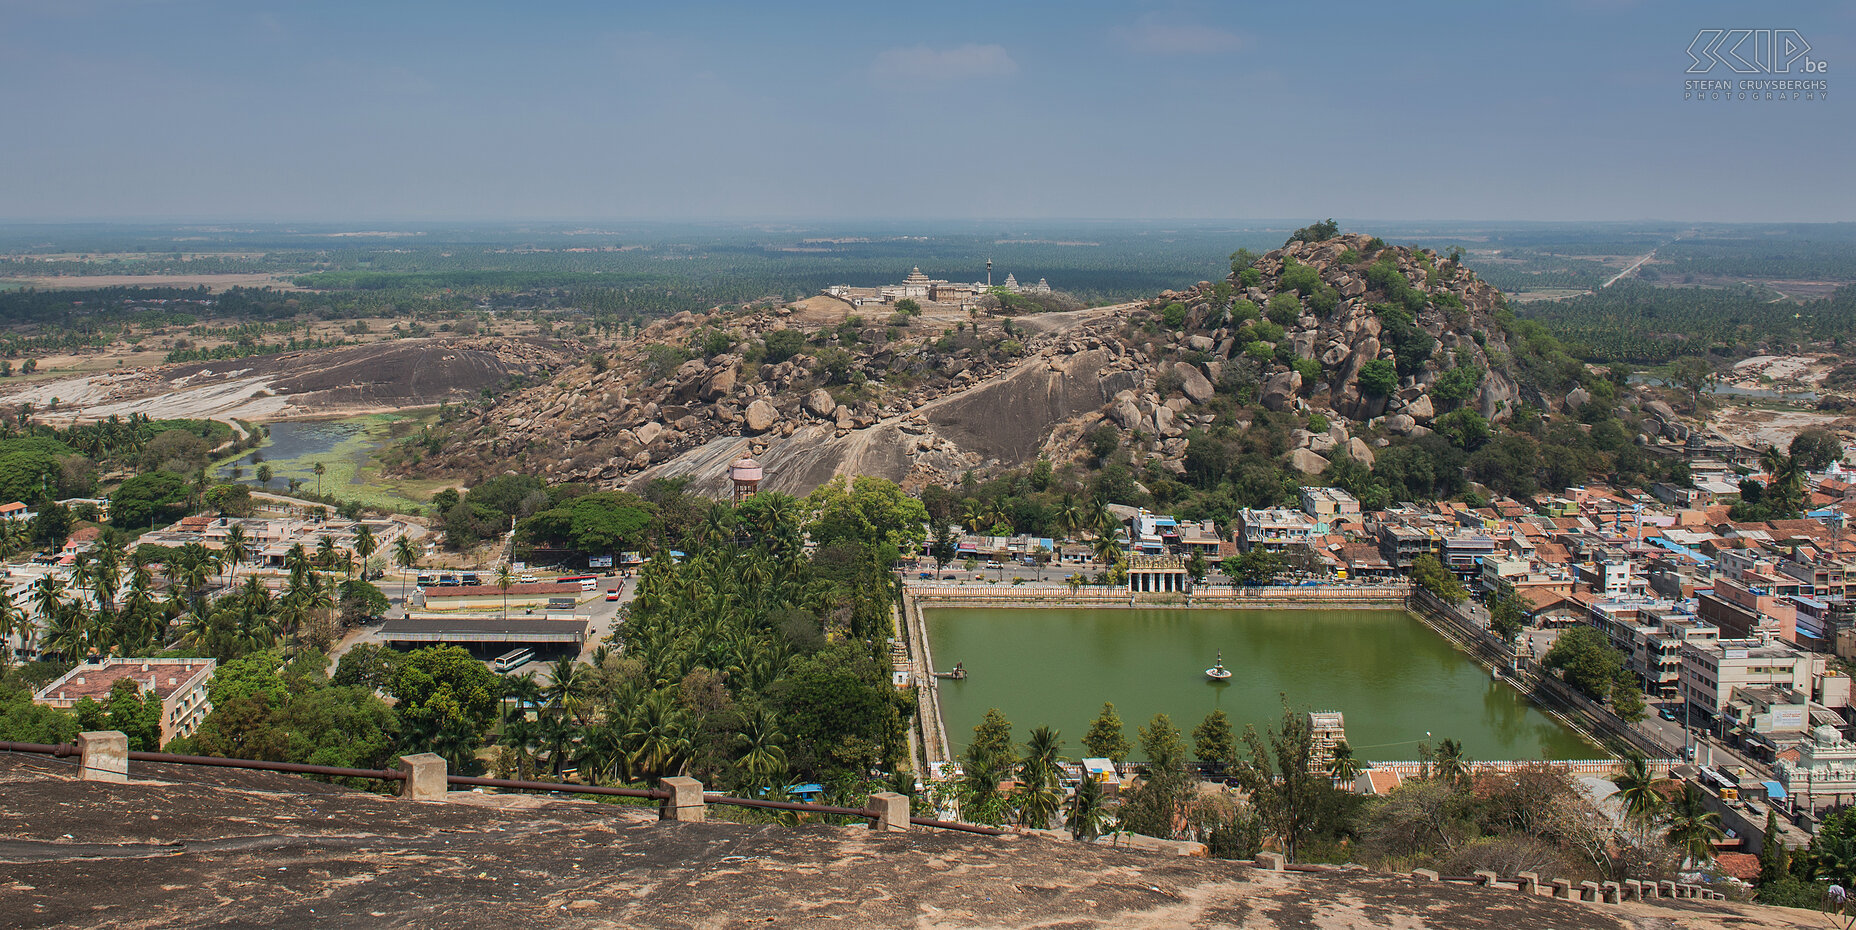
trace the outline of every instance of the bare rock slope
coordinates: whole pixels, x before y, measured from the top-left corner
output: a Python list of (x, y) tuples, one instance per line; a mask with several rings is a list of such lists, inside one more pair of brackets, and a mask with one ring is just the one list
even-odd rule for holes
[(856, 827), (657, 823), (638, 808), (521, 796), (464, 794), (460, 803), (411, 803), (319, 785), (288, 776), (141, 764), (135, 784), (75, 782), (70, 761), (0, 754), (0, 926), (159, 928), (197, 926), (736, 928), (750, 926), (1172, 928), (1402, 927), (1417, 930), (1772, 928), (1821, 927), (1821, 914), (1689, 899), (1599, 906), (1365, 872), (1269, 872), (1214, 860), (1181, 858), (1025, 836), (997, 839), (928, 831), (881, 835)]

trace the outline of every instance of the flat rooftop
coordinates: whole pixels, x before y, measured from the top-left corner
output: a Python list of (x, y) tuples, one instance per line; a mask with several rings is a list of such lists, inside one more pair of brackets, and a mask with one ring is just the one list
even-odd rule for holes
[(517, 618), (413, 618), (386, 621), (382, 626), (381, 639), (387, 642), (442, 643), (502, 642), (537, 644), (572, 644), (585, 642), (590, 621)]
[(77, 701), (87, 697), (100, 701), (107, 698), (116, 682), (126, 678), (136, 681), (140, 690), (145, 694), (152, 688), (155, 694), (164, 700), (188, 685), (195, 676), (214, 665), (211, 659), (115, 659), (100, 665), (80, 664), (65, 675), (48, 685), (35, 695), (35, 700), (52, 703)]

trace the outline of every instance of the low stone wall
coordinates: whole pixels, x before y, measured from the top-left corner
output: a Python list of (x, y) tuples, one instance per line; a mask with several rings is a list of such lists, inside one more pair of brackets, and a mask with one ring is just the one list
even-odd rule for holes
[(1580, 882), (1576, 885), (1569, 879), (1542, 880), (1536, 873), (1522, 872), (1511, 878), (1501, 878), (1495, 872), (1479, 871), (1470, 876), (1443, 876), (1433, 870), (1419, 869), (1410, 873), (1417, 881), (1462, 884), (1516, 893), (1529, 897), (1547, 897), (1597, 904), (1617, 904), (1627, 901), (1644, 901), (1664, 898), (1726, 901), (1725, 894), (1700, 885), (1668, 881)]
[[(1620, 770), (1620, 763), (1614, 759), (1587, 760), (1517, 761), (1470, 761), (1466, 767), (1472, 772), (1509, 773), (1542, 767), (1572, 775), (1608, 776)], [(1373, 761), (1370, 767), (1376, 770), (1391, 770), (1403, 777), (1416, 777), (1423, 773), (1426, 764), (1420, 761)], [(1653, 772), (1665, 773), (1675, 760), (1656, 760), (1651, 763)], [(1436, 763), (1430, 763), (1430, 768), (1435, 771)]]

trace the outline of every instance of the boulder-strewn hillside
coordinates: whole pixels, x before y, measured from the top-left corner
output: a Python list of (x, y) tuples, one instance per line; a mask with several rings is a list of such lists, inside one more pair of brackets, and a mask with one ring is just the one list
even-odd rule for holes
[(1523, 401), (1548, 410), (1556, 406), (1518, 383), (1502, 329), (1492, 316), (1503, 297), (1453, 258), (1384, 244), (1365, 235), (1342, 235), (1318, 243), (1292, 242), (1226, 279), (1122, 306), (1023, 316), (943, 311), (912, 315), (876, 306), (826, 316), (767, 308), (680, 315), (650, 324), (608, 357), (590, 357), (543, 384), (474, 411), (440, 430), (440, 450), (419, 465), (472, 477), (518, 469), (558, 479), (633, 486), (655, 477), (689, 476), (696, 489), (721, 492), (728, 462), (746, 453), (762, 457), (773, 489), (802, 492), (838, 474), (877, 474), (912, 485), (953, 482), (963, 473), (1023, 466), (1044, 455), (1059, 463), (1089, 457), (1106, 423), (1139, 463), (1183, 473), (1193, 433), (1252, 403), (1305, 418), (1283, 460), (1303, 472), (1319, 472), (1341, 451), (1364, 463), (1394, 438), (1462, 427), (1466, 416), (1499, 421)]

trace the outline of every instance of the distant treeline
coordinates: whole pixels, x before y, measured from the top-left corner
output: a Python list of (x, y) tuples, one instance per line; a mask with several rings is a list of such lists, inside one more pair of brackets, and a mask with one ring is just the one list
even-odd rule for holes
[(1856, 331), (1856, 286), (1845, 286), (1826, 299), (1801, 304), (1775, 298), (1768, 290), (1749, 288), (1660, 287), (1627, 279), (1600, 291), (1562, 301), (1519, 305), (1519, 315), (1541, 324), (1556, 335), (1571, 354), (1591, 362), (1660, 363), (1679, 356), (1711, 353), (1731, 356), (1746, 354), (1758, 347), (1826, 340), (1839, 344)]

